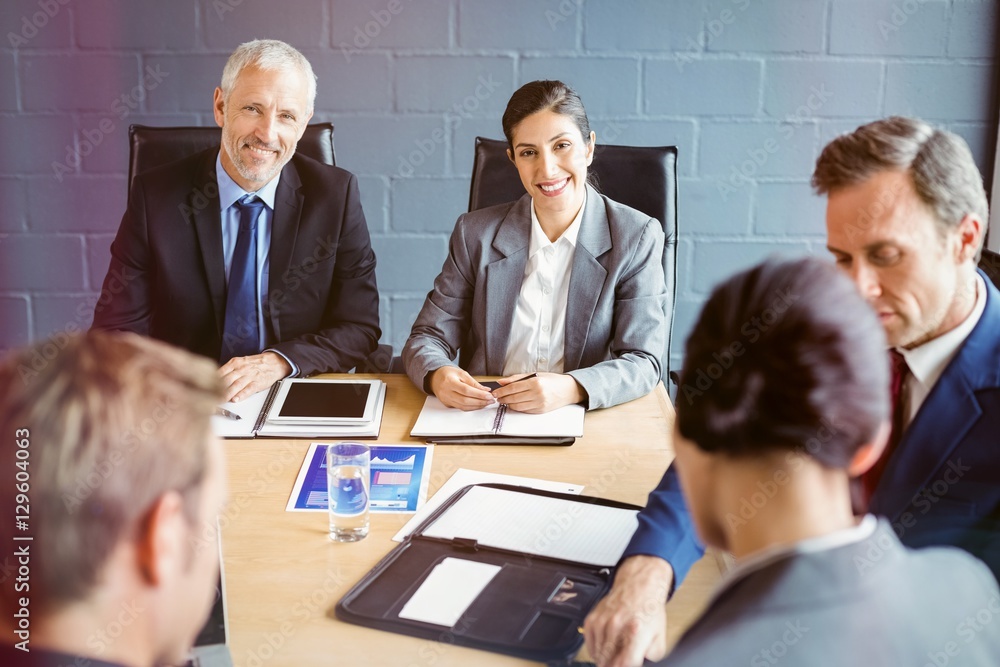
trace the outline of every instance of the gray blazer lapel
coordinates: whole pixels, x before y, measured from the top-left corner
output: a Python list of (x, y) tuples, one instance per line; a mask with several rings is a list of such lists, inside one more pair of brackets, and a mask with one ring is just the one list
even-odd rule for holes
[(221, 228), (221, 219), (217, 177), (215, 171), (215, 161), (217, 153), (209, 151), (203, 166), (192, 181), (192, 189), (188, 195), (186, 209), (181, 212), (189, 216), (189, 223), (193, 225), (197, 237), (215, 315), (217, 333), (221, 337), (225, 314), (226, 294), (226, 280)]
[(579, 368), (585, 347), (587, 335), (607, 276), (607, 270), (597, 259), (612, 248), (611, 238), (607, 213), (600, 195), (588, 184), (588, 197), (582, 220), (571, 270), (565, 326), (564, 369), (570, 370)]
[(485, 266), (485, 292), (490, 298), (489, 304), (484, 302), (486, 375), (501, 375), (516, 303), (523, 280), (530, 237), (531, 222), (530, 213), (531, 198), (526, 194), (512, 207), (498, 228), (492, 247), (501, 257)]
[[(302, 208), (303, 196), (300, 191), (301, 180), (293, 164), (289, 162), (283, 169), (276, 193), (269, 251), (269, 292), (273, 294), (277, 289), (282, 293), (286, 292), (285, 277), (291, 268), (291, 259), (296, 242)], [(278, 315), (281, 308), (272, 307), (269, 297), (268, 302), (268, 319), (271, 325), (275, 340), (281, 340), (281, 332)], [(315, 244), (322, 239), (312, 239)]]

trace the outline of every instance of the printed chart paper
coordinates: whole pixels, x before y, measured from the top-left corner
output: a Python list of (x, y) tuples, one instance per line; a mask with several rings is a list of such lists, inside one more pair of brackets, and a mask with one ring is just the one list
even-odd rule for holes
[[(433, 451), (433, 445), (381, 445), (371, 445), (371, 470), (370, 489), (371, 509), (372, 513), (405, 513), (417, 511), (425, 502), (427, 497)], [(286, 511), (328, 511), (326, 452), (327, 443), (311, 443), (286, 506)]]

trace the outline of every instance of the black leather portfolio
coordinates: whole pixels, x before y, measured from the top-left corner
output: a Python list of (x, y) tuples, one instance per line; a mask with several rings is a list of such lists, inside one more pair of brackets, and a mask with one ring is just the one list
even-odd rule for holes
[(337, 618), (359, 625), (546, 662), (566, 661), (578, 651), (584, 640), (578, 629), (589, 611), (608, 590), (614, 568), (637, 525), (639, 507), (592, 497), (548, 492), (500, 484), (466, 486), (451, 497), (379, 563), (341, 599), (336, 608)]

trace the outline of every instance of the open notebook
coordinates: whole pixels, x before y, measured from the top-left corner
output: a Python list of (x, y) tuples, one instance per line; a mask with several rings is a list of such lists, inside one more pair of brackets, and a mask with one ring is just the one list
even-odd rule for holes
[(583, 436), (585, 409), (579, 405), (570, 405), (542, 414), (530, 414), (514, 411), (498, 403), (478, 410), (466, 411), (447, 407), (435, 396), (428, 396), (410, 433), (414, 437), (422, 437), (438, 442), (456, 441), (485, 444), (493, 441), (504, 444), (572, 444), (574, 438)]

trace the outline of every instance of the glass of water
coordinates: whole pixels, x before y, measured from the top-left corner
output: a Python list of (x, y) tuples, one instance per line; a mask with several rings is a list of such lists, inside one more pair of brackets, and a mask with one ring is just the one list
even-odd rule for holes
[(339, 542), (354, 542), (362, 539), (368, 534), (370, 501), (369, 495), (370, 477), (370, 451), (367, 446), (356, 443), (340, 443), (327, 446), (327, 468), (330, 539)]

